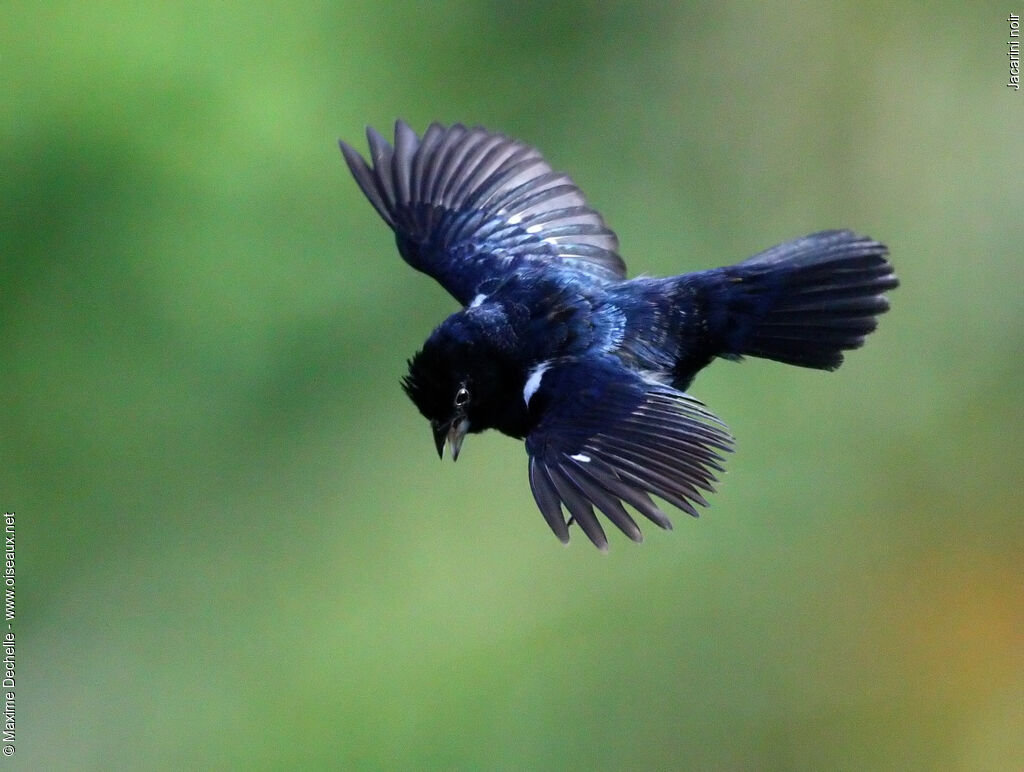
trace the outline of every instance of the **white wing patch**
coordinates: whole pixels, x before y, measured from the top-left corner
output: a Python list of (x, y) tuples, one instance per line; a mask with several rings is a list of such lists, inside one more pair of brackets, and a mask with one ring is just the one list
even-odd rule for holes
[(524, 402), (528, 406), (531, 398), (540, 386), (543, 375), (551, 365), (550, 361), (546, 361), (537, 365), (530, 373), (524, 386), (523, 393)]
[(469, 305), (469, 308), (474, 308), (479, 306), (485, 301), (488, 296), (482, 293), (475, 296)]
[(581, 453), (570, 456), (573, 459), (582, 463), (589, 463), (591, 460), (590, 456)]
[(642, 379), (649, 384), (664, 386), (671, 384), (671, 374), (662, 371), (648, 370), (644, 369), (638, 371)]

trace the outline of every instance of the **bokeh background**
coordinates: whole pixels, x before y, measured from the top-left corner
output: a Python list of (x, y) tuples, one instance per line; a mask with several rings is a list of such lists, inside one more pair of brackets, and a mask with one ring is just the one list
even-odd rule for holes
[[(835, 2), (570, 4), (497, 3), (5, 3), (0, 18), (0, 505), (17, 517), (17, 756), (0, 764), (28, 769), (1020, 769), (1024, 763), (1024, 531), (1021, 520), (1023, 94), (1008, 89), (1009, 4)], [(606, 556), (578, 537), (561, 548), (532, 504), (521, 445), (501, 436), (471, 436), (457, 465), (437, 462), (428, 427), (398, 387), (406, 359), (455, 304), (437, 285), (403, 265), (385, 228), (350, 179), (335, 145), (339, 136), (362, 147), (366, 123), (388, 131), (397, 116), (421, 130), (431, 121), (480, 123), (531, 142), (574, 177), (619, 235), (632, 273), (670, 274), (733, 262), (782, 240), (827, 227), (852, 227), (888, 242), (902, 283), (877, 333), (833, 375), (755, 361), (711, 367), (692, 390), (730, 424), (739, 444), (713, 505), (699, 521), (676, 512), (674, 533), (650, 527), (640, 547), (615, 533)]]

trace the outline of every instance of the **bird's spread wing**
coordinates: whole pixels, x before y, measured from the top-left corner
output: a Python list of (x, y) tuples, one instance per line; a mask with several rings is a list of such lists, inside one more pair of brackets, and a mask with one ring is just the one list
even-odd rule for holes
[(696, 517), (694, 504), (707, 505), (701, 491), (711, 492), (725, 452), (731, 450), (731, 438), (724, 425), (697, 400), (672, 388), (647, 382), (618, 364), (583, 362), (545, 371), (542, 385), (532, 398), (545, 401), (543, 419), (526, 440), (530, 482), (536, 502), (549, 525), (563, 543), (570, 537), (563, 507), (597, 547), (606, 548), (607, 540), (593, 508), (599, 509), (616, 526), (634, 541), (643, 539), (639, 527), (622, 505), (626, 503), (663, 528), (671, 528), (671, 522), (649, 497), (651, 493)]
[(500, 278), (524, 264), (544, 265), (552, 261), (604, 281), (624, 279), (626, 267), (617, 252), (618, 240), (567, 175), (554, 171), (535, 148), (480, 128), (432, 124), (420, 139), (404, 121), (396, 122), (394, 148), (375, 129), (367, 128), (372, 166), (348, 144), (340, 142), (342, 153), (360, 188), (395, 233), (400, 253), (411, 266), (432, 276), (464, 306), (472, 302), (488, 279)]

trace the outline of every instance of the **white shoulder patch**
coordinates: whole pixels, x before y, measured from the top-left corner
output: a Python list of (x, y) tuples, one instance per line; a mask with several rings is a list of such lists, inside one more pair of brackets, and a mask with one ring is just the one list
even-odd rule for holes
[(487, 295), (480, 293), (474, 297), (468, 307), (470, 308), (474, 308), (482, 304), (486, 299)]
[(652, 370), (640, 370), (639, 373), (642, 379), (649, 383), (662, 386), (671, 385), (671, 375), (665, 372)]
[(546, 361), (537, 365), (530, 373), (524, 386), (523, 393), (524, 402), (528, 406), (531, 398), (540, 386), (543, 375), (548, 370), (551, 365), (550, 361)]

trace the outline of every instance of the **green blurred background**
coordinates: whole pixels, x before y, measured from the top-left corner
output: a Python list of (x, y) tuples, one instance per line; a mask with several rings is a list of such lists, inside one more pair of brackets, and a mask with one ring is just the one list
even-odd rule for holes
[[(4, 4), (0, 22), (0, 377), (0, 504), (18, 518), (17, 755), (2, 765), (31, 769), (1020, 769), (1024, 763), (1024, 529), (1021, 524), (1022, 216), (1024, 94), (1008, 90), (1006, 4), (836, 3), (579, 5), (495, 3)], [(431, 121), (479, 123), (529, 141), (575, 178), (619, 235), (632, 273), (670, 274), (733, 262), (779, 241), (825, 227), (852, 227), (889, 243), (902, 284), (878, 332), (833, 375), (753, 361), (711, 367), (692, 390), (731, 426), (739, 445), (710, 510), (696, 522), (677, 512), (672, 534), (650, 527), (640, 547), (616, 533), (605, 556), (577, 537), (562, 549), (532, 504), (522, 445), (497, 435), (470, 437), (458, 465), (437, 462), (428, 427), (397, 385), (407, 358), (455, 304), (437, 285), (400, 262), (389, 234), (348, 176), (335, 143), (340, 136), (362, 148), (366, 123), (388, 132), (397, 116), (421, 130)]]

